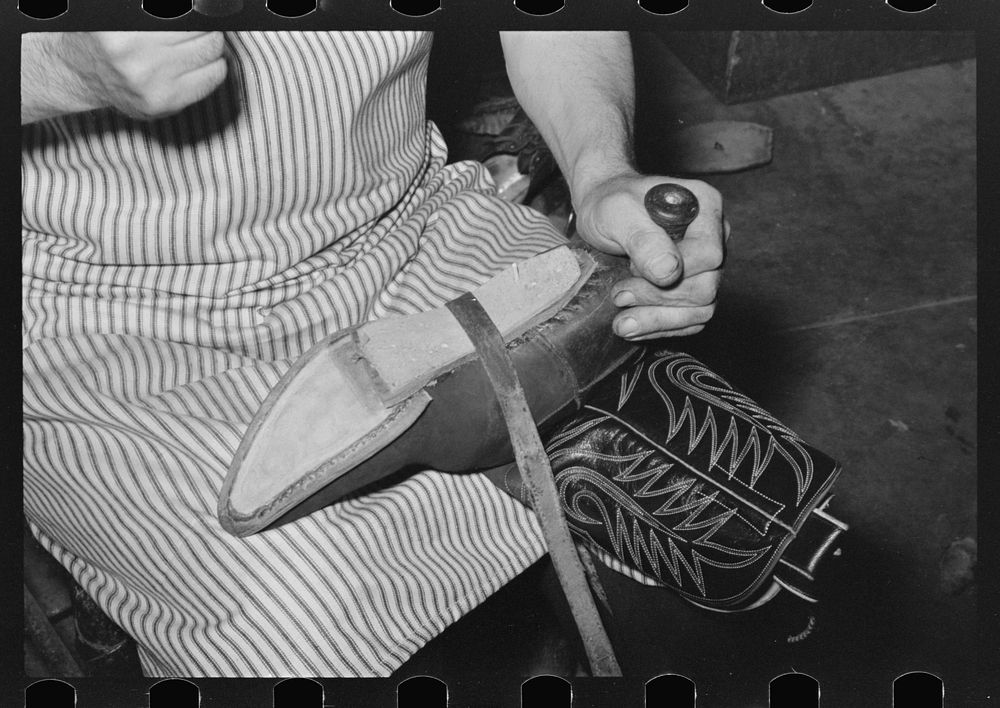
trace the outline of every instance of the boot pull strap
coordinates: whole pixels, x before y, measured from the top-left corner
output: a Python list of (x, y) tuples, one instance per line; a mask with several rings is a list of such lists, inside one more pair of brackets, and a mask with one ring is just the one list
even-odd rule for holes
[(496, 394), (509, 434), (516, 461), (528, 491), (561, 586), (584, 644), (592, 674), (596, 676), (621, 676), (621, 670), (588, 584), (588, 579), (562, 510), (548, 457), (540, 438), (523, 390), (499, 332), (476, 298), (469, 292), (446, 304), (472, 342)]

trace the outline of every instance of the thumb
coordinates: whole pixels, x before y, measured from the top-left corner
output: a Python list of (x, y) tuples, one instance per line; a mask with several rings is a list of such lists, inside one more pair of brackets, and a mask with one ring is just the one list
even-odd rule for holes
[(683, 273), (683, 262), (681, 254), (673, 240), (653, 222), (645, 217), (635, 220), (623, 233), (628, 234), (621, 245), (631, 260), (634, 272), (659, 287), (666, 287), (680, 279)]

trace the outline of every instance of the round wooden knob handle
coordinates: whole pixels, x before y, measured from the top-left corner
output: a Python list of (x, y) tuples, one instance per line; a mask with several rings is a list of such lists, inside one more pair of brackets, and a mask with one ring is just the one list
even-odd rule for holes
[(671, 183), (663, 183), (653, 187), (645, 194), (644, 203), (647, 211), (651, 219), (659, 226), (665, 230), (674, 241), (682, 240), (688, 226), (696, 217), (699, 211), (699, 204), (697, 198), (691, 191), (680, 185)]

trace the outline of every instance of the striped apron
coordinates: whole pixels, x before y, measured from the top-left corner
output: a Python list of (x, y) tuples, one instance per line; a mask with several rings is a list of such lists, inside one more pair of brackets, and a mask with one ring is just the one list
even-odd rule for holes
[(230, 72), (225, 85), (208, 99), (170, 118), (143, 124), (106, 110), (73, 115), (25, 127), (22, 152), (23, 235), (24, 507), (30, 530), (112, 619), (137, 639), (144, 671), (152, 676), (384, 676), (545, 552), (533, 515), (477, 474), (420, 473), (391, 488), (339, 503), (296, 522), (243, 540), (225, 534), (215, 517), (218, 492), (237, 445), (260, 402), (297, 357), (324, 335), (360, 322), (437, 307), (516, 261), (561, 241), (541, 215), (499, 200), (483, 167), (472, 163), (446, 164), (446, 146), (424, 113), (426, 67), (432, 37), (422, 33), (250, 33), (227, 34)]

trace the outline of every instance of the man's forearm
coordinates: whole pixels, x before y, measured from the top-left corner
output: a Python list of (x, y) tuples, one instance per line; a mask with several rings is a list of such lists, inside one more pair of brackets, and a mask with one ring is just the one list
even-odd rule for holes
[(632, 125), (634, 114), (634, 78), (631, 48), (627, 33), (611, 32), (502, 32), (501, 37), (509, 77), (516, 96), (552, 151), (570, 186), (575, 202), (602, 180), (633, 170)]
[(87, 92), (81, 81), (68, 67), (64, 58), (63, 44), (64, 36), (60, 33), (30, 33), (22, 36), (21, 49), (21, 125), (65, 114), (89, 110), (97, 106), (88, 98)]

